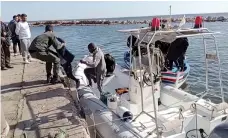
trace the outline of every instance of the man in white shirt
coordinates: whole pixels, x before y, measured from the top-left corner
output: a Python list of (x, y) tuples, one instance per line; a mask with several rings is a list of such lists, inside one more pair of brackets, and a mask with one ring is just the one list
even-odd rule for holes
[(21, 46), (21, 50), (23, 59), (26, 64), (30, 62), (31, 62), (31, 57), (28, 51), (29, 45), (30, 47), (30, 42), (31, 34), (29, 26), (27, 20), (27, 16), (26, 14), (22, 14), (21, 17), (21, 21), (17, 24), (15, 32), (18, 36), (19, 35), (20, 42)]

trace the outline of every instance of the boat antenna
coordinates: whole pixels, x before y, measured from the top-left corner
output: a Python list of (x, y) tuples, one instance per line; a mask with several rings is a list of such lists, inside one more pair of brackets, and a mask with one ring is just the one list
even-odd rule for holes
[(170, 25), (170, 29), (171, 27), (172, 18), (171, 11), (171, 5), (169, 6), (170, 10), (169, 9), (170, 13), (170, 24), (169, 22)]

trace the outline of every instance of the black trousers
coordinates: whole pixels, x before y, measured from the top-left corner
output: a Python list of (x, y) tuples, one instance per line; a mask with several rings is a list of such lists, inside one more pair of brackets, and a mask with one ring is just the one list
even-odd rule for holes
[(14, 37), (12, 38), (13, 46), (13, 50), (15, 55), (17, 52), (17, 47), (18, 47), (20, 54), (21, 52), (21, 50), (20, 41), (18, 37)]
[(184, 58), (185, 60), (184, 55), (183, 55), (179, 57), (177, 61), (180, 69), (180, 71), (184, 71), (185, 64), (184, 63)]
[(87, 78), (89, 82), (89, 85), (92, 86), (92, 78), (95, 84), (96, 83), (97, 83), (97, 87), (100, 92), (102, 93), (103, 89), (102, 91), (103, 87), (102, 89), (103, 79), (103, 75), (99, 74), (101, 75), (97, 74), (97, 73), (95, 68), (86, 68), (84, 71), (85, 75)]
[(92, 78), (95, 84), (97, 81), (96, 75), (95, 68), (86, 68), (84, 71), (85, 75), (87, 78), (90, 86), (92, 86)]
[(184, 63), (184, 56), (180, 56), (177, 60), (169, 60), (169, 69), (172, 70), (173, 66), (173, 62), (174, 62), (177, 68), (181, 70), (179, 71), (184, 71), (185, 64)]

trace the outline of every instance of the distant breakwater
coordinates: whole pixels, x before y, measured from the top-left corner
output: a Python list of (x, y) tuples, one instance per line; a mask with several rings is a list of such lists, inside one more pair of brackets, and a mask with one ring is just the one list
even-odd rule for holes
[[(123, 24), (148, 24), (152, 21), (150, 20), (142, 20), (144, 21), (130, 20), (123, 21), (117, 20), (79, 20), (81, 21), (75, 20), (70, 20), (72, 21), (66, 20), (52, 20), (50, 21), (39, 21), (31, 23), (29, 24), (32, 26), (44, 26), (48, 24), (52, 24), (54, 26), (75, 26), (73, 25), (82, 26), (99, 25), (106, 25)], [(203, 18), (204, 22), (227, 22), (228, 20), (228, 18), (226, 18), (222, 16), (218, 17), (213, 17), (209, 16), (205, 18)], [(175, 22), (177, 23), (181, 21), (183, 19), (181, 18), (171, 18), (171, 21), (175, 23)], [(186, 18), (186, 22), (194, 22), (195, 20), (195, 18)], [(162, 19), (162, 22), (166, 22), (170, 19), (165, 18), (167, 19)]]

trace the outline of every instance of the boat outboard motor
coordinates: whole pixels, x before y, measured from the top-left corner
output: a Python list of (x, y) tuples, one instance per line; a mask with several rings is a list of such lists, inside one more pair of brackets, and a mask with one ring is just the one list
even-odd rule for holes
[(106, 63), (106, 67), (107, 71), (106, 77), (108, 77), (114, 72), (116, 63), (115, 62), (115, 58), (109, 54), (105, 54), (104, 57)]

